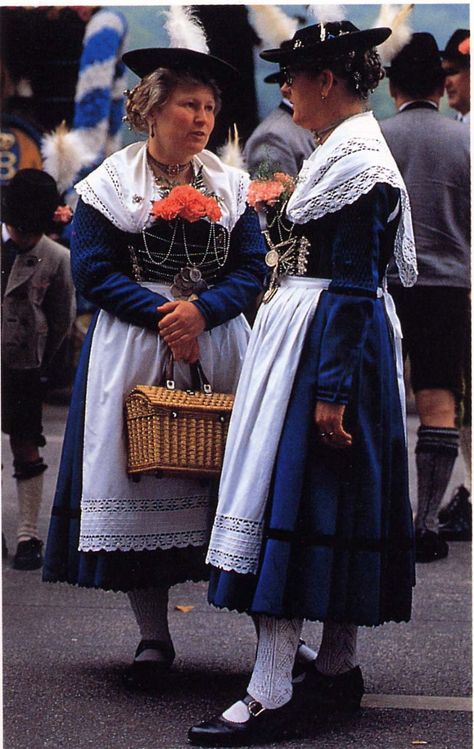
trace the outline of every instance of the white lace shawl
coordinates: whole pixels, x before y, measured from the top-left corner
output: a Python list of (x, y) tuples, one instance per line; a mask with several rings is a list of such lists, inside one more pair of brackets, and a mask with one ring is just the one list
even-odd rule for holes
[[(111, 155), (95, 170), (74, 186), (84, 202), (96, 209), (122, 231), (137, 233), (152, 222), (150, 215), (150, 205), (155, 196), (155, 183), (146, 159), (146, 143), (140, 142), (130, 145)], [(219, 197), (222, 216), (218, 223), (231, 231), (245, 209), (249, 180), (248, 174), (240, 169), (226, 165), (216, 156), (205, 149), (192, 160), (195, 170), (202, 166), (203, 181), (208, 189)]]
[(327, 139), (303, 164), (295, 190), (288, 203), (287, 214), (291, 221), (302, 224), (338, 210), (353, 203), (363, 195), (368, 193), (379, 181), (400, 189), (402, 214), (395, 239), (394, 255), (401, 281), (404, 286), (413, 286), (417, 277), (417, 264), (409, 198), (403, 179), (372, 112), (365, 112), (349, 118), (339, 125)]

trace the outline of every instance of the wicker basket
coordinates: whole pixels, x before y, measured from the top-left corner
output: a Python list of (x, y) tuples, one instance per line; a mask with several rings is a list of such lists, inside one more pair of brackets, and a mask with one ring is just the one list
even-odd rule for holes
[(188, 476), (217, 476), (221, 470), (225, 444), (234, 398), (233, 394), (210, 393), (172, 389), (165, 386), (136, 386), (125, 399), (125, 409), (128, 443), (128, 458), (127, 473), (132, 474), (166, 472), (172, 474)]

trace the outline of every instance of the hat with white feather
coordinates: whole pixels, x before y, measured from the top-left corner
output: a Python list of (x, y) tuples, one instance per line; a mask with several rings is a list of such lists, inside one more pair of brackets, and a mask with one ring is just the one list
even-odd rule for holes
[(122, 57), (124, 64), (141, 78), (160, 68), (166, 68), (178, 71), (198, 73), (216, 81), (219, 86), (223, 88), (238, 80), (238, 71), (231, 65), (219, 58), (209, 54), (209, 49), (204, 28), (189, 6), (171, 5), (168, 10), (164, 12), (166, 16), (164, 27), (169, 37), (169, 46), (162, 48), (147, 48), (132, 50), (125, 53)]

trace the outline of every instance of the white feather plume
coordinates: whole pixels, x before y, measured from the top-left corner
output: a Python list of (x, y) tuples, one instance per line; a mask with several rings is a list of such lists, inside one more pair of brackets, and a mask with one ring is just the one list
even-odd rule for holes
[(309, 15), (313, 16), (315, 23), (322, 24), (330, 22), (336, 22), (344, 20), (346, 17), (346, 12), (344, 6), (335, 4), (312, 4), (308, 6)]
[(289, 16), (277, 6), (271, 5), (248, 5), (249, 15), (249, 21), (260, 38), (264, 47), (276, 48), (280, 46), (282, 42), (291, 39), (296, 31), (298, 26), (298, 19)]
[(53, 132), (45, 135), (42, 140), (41, 149), (43, 160), (43, 169), (55, 179), (60, 193), (72, 187), (76, 176), (82, 168), (90, 165), (94, 160), (95, 152), (85, 150), (83, 140), (77, 131), (69, 131), (63, 121)]
[(388, 65), (410, 40), (412, 36), (412, 31), (409, 25), (409, 20), (414, 4), (406, 4), (401, 7), (387, 4), (383, 4), (380, 9), (379, 15), (373, 27), (388, 27), (392, 29), (392, 33), (387, 40), (377, 47), (377, 51), (384, 65)]
[(164, 27), (169, 37), (169, 46), (188, 49), (208, 55), (209, 51), (206, 35), (202, 25), (189, 6), (175, 5), (171, 5), (167, 11), (163, 11), (166, 17)]
[(227, 142), (217, 151), (220, 158), (226, 165), (236, 167), (241, 169), (245, 169), (245, 163), (242, 152), (240, 148), (238, 129), (235, 123), (232, 128), (229, 128)]

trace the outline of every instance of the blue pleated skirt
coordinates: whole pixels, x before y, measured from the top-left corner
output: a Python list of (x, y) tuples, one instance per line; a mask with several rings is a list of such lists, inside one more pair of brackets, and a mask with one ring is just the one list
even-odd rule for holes
[(409, 499), (406, 436), (399, 394), (393, 342), (383, 299), (376, 299), (366, 339), (354, 372), (351, 392), (344, 419), (345, 427), (353, 436), (353, 447), (333, 451), (318, 440), (313, 419), (321, 341), (330, 311), (330, 296), (323, 293), (304, 345), (280, 439), (265, 516), (263, 537), (257, 574), (245, 574), (211, 568), (209, 600), (214, 606), (279, 617), (341, 622), (372, 626), (388, 621), (408, 621), (411, 613), (412, 591), (415, 580), (412, 510)]

